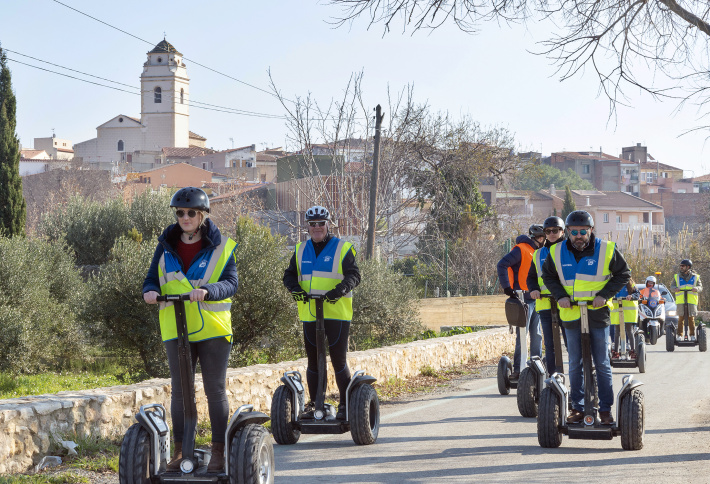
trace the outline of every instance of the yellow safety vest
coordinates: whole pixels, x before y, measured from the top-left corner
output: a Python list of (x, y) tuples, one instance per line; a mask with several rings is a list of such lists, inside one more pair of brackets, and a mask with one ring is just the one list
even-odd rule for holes
[[(176, 257), (172, 254), (164, 251), (159, 262), (158, 273), (162, 295), (184, 294), (205, 284), (218, 282), (225, 267), (237, 245), (232, 239), (223, 238), (221, 243), (213, 251), (203, 254), (201, 263), (197, 260), (192, 262), (200, 267), (204, 264), (205, 270), (199, 279), (189, 280), (182, 271)], [(189, 341), (194, 342), (220, 337), (224, 337), (232, 342), (231, 307), (231, 297), (220, 301), (185, 302), (185, 308)], [(160, 303), (159, 319), (162, 339), (166, 341), (177, 338), (176, 317), (173, 302)]]
[[(546, 287), (542, 278), (542, 267), (550, 251), (548, 247), (543, 247), (536, 250), (533, 255), (533, 259), (537, 274), (538, 285), (542, 295), (550, 295), (551, 293)], [(543, 297), (535, 301), (535, 307), (537, 312), (545, 310), (551, 310), (551, 299)]]
[[(697, 286), (700, 279), (700, 275), (694, 272), (691, 279), (687, 280), (680, 278), (679, 274), (675, 274), (675, 283), (678, 288), (691, 289)], [(687, 292), (688, 296), (688, 304), (695, 305), (697, 306), (699, 298), (697, 292), (691, 292)], [(686, 291), (680, 291), (675, 295), (677, 295), (676, 304), (680, 305), (685, 303), (685, 299)]]
[[(342, 263), (349, 250), (355, 255), (355, 250), (352, 244), (333, 236), (316, 258), (312, 240), (297, 244), (295, 249), (299, 284), (303, 290), (309, 294), (318, 295), (323, 295), (332, 289), (344, 279)], [(352, 301), (352, 290), (333, 304), (329, 303), (324, 303), (324, 319), (351, 321), (353, 316)], [(299, 320), (306, 322), (315, 321), (316, 317), (315, 301), (311, 300), (307, 302), (298, 302)]]
[[(550, 252), (560, 281), (567, 293), (573, 301), (591, 301), (604, 288), (611, 276), (611, 272), (609, 267), (614, 253), (615, 243), (595, 238), (594, 242), (595, 248), (593, 256), (581, 258), (577, 263), (573, 254), (568, 250), (565, 242), (555, 244)], [(578, 305), (567, 308), (559, 308), (561, 322), (571, 322), (580, 319), (581, 315)], [(612, 303), (608, 300), (606, 306), (612, 309)], [(589, 307), (590, 310), (601, 309), (598, 307)]]
[(623, 320), (625, 324), (635, 324), (638, 320), (638, 301), (631, 300), (631, 301), (624, 299), (620, 310), (616, 299), (612, 300), (611, 324), (618, 325), (620, 312), (623, 312)]

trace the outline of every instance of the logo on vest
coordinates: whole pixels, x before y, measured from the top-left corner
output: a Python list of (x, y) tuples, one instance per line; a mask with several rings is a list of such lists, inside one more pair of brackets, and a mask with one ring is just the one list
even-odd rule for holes
[(207, 266), (207, 262), (208, 261), (204, 260), (199, 264), (199, 268), (203, 268)]
[(587, 262), (588, 266), (592, 266), (595, 265), (596, 261), (594, 260), (588, 260)]
[(328, 262), (332, 260), (332, 257), (330, 256), (325, 256), (324, 258), (324, 262)]

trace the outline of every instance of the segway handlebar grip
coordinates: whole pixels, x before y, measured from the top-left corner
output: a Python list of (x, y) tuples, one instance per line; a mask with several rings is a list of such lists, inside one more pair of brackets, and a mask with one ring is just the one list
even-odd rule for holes
[(156, 301), (159, 302), (182, 301), (190, 301), (190, 296), (188, 292), (187, 294), (171, 295), (160, 295), (156, 297)]

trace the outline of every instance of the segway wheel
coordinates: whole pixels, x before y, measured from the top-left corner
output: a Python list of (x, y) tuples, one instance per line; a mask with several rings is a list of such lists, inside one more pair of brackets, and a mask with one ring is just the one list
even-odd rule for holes
[(675, 329), (671, 327), (666, 330), (665, 341), (666, 351), (669, 352), (673, 352), (675, 348)]
[(659, 330), (658, 326), (652, 326), (649, 328), (649, 332), (650, 336), (649, 337), (651, 346), (656, 344), (659, 337)]
[(148, 431), (141, 424), (136, 423), (127, 430), (121, 445), (119, 457), (119, 482), (122, 484), (146, 484), (150, 483), (150, 437)]
[(539, 413), (537, 421), (537, 433), (539, 445), (544, 448), (556, 448), (560, 446), (562, 442), (562, 433), (558, 425), (560, 420), (561, 408), (560, 400), (551, 388), (547, 387), (541, 391), (539, 406)]
[(248, 424), (235, 433), (230, 444), (229, 467), (229, 484), (273, 484), (275, 471), (274, 458), (274, 452), (269, 432), (261, 425), (255, 424)]
[(380, 419), (379, 400), (375, 389), (370, 384), (360, 384), (354, 391), (350, 398), (350, 406), (348, 410), (348, 415), (351, 428), (351, 435), (355, 443), (359, 445), (367, 445), (372, 444), (376, 441), (379, 431)]
[(696, 336), (698, 344), (699, 350), (701, 352), (706, 352), (707, 350), (707, 335), (705, 329), (705, 327), (698, 327), (696, 331)]
[(517, 390), (517, 403), (521, 416), (528, 418), (533, 418), (538, 416), (538, 404), (536, 401), (537, 380), (535, 375), (531, 368), (528, 367), (523, 369), (520, 375)]
[(285, 385), (281, 385), (275, 391), (271, 407), (271, 416), (272, 430), (275, 441), (281, 445), (289, 445), (297, 443), (301, 434), (300, 430), (293, 424), (293, 394)]
[(510, 361), (509, 359), (504, 357), (499, 360), (497, 372), (497, 380), (499, 392), (502, 395), (509, 395), (511, 386), (509, 378), (511, 374)]
[(643, 448), (644, 429), (645, 419), (643, 406), (644, 402), (644, 396), (640, 389), (636, 388), (624, 397), (621, 405), (620, 420), (619, 424), (621, 428), (621, 442), (623, 450), (639, 450)]
[(646, 369), (646, 346), (644, 342), (640, 342), (637, 346), (636, 351), (637, 361), (637, 366), (640, 373), (645, 373)]

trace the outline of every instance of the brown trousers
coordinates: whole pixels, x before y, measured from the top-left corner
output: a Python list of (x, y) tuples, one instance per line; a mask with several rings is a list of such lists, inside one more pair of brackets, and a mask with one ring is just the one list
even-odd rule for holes
[(694, 316), (682, 315), (679, 318), (679, 322), (677, 330), (677, 335), (680, 337), (684, 336), (684, 330), (685, 324), (683, 323), (687, 320), (689, 328), (689, 336), (695, 336), (695, 327)]

